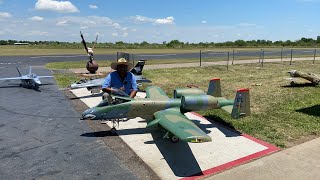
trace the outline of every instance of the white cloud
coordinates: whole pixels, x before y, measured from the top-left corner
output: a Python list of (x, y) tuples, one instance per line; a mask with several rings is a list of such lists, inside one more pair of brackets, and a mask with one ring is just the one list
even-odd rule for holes
[(13, 16), (9, 13), (7, 12), (0, 12), (0, 19), (3, 18), (9, 18)]
[(65, 26), (70, 24), (70, 21), (65, 20), (61, 20), (57, 22), (56, 25), (59, 26)]
[(78, 8), (75, 6), (69, 1), (65, 1), (47, 0), (38, 0), (35, 5), (35, 9), (40, 10), (47, 10), (62, 13), (70, 13), (79, 12)]
[(118, 23), (114, 23), (111, 25), (115, 28), (120, 28), (120, 24)]
[(32, 21), (43, 21), (44, 18), (39, 16), (34, 16), (30, 18)]
[(154, 23), (157, 24), (173, 24), (174, 22), (173, 23), (174, 19), (172, 16), (169, 16), (169, 17), (162, 19), (156, 19)]
[(208, 22), (204, 20), (202, 21), (201, 22), (201, 23), (206, 24)]
[(138, 15), (134, 16), (136, 17), (132, 17), (136, 23), (141, 23), (154, 22), (154, 19), (142, 16)]
[(145, 23), (162, 24), (174, 24), (174, 18), (171, 16), (164, 18), (160, 19), (162, 18), (156, 19), (147, 17), (139, 15), (137, 15), (133, 17), (130, 18), (133, 19), (135, 23), (139, 24), (140, 23)]
[(122, 36), (125, 37), (129, 36), (128, 35), (127, 31), (126, 33), (125, 31)]
[(99, 7), (97, 5), (91, 4), (90, 3), (89, 8), (93, 9), (97, 9)]
[(118, 33), (112, 33), (111, 35), (115, 37), (119, 36), (118, 35)]

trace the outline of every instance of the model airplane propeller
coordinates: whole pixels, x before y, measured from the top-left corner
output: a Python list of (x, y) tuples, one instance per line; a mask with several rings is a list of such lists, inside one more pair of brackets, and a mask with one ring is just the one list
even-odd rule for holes
[(180, 139), (187, 142), (199, 143), (211, 141), (211, 137), (209, 136), (188, 118), (184, 114), (186, 112), (220, 108), (230, 113), (233, 118), (238, 118), (250, 115), (250, 110), (249, 89), (239, 89), (236, 94), (235, 100), (229, 100), (221, 96), (220, 79), (215, 78), (210, 81), (208, 92), (206, 93), (200, 89), (192, 88), (184, 89), (176, 89), (174, 92), (174, 98), (169, 98), (159, 87), (153, 86), (147, 87), (146, 92), (146, 98), (140, 99), (134, 99), (127, 97), (114, 96), (112, 101), (104, 100), (96, 106), (87, 110), (82, 113), (82, 119), (99, 120), (108, 120), (113, 122), (112, 133), (116, 131), (115, 126), (119, 121), (120, 119), (127, 118), (129, 119), (139, 117), (147, 120), (147, 128), (154, 129), (163, 129), (166, 133), (163, 138), (170, 138), (172, 142), (176, 142)]
[(84, 46), (84, 48), (86, 51), (89, 57), (89, 61), (87, 62), (86, 67), (89, 72), (93, 74), (98, 70), (98, 65), (94, 59), (94, 58), (93, 54), (94, 55), (93, 51), (94, 47), (97, 42), (98, 38), (98, 34), (97, 33), (95, 41), (94, 43), (92, 47), (93, 48), (87, 47), (86, 42), (81, 31), (80, 30), (80, 34), (82, 41), (81, 41)]

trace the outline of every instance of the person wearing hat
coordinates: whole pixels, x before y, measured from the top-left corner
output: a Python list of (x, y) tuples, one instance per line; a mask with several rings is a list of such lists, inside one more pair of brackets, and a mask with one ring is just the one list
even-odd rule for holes
[(116, 62), (111, 63), (111, 68), (116, 71), (109, 74), (106, 78), (102, 86), (102, 91), (107, 93), (103, 94), (103, 99), (108, 98), (108, 101), (111, 97), (110, 98), (109, 94), (119, 94), (118, 91), (121, 90), (125, 92), (126, 94), (132, 98), (134, 98), (136, 95), (138, 88), (137, 89), (137, 84), (135, 76), (129, 71), (133, 68), (133, 64), (128, 62), (125, 58), (121, 58)]

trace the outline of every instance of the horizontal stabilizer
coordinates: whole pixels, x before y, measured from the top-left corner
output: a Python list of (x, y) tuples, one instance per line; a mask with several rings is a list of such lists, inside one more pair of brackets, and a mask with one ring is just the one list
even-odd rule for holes
[(169, 98), (165, 92), (160, 88), (156, 86), (150, 86), (146, 88), (146, 98), (159, 99), (169, 99)]
[(172, 108), (164, 110), (154, 113), (155, 119), (156, 122), (173, 135), (186, 142), (196, 143), (212, 141), (211, 137), (209, 136), (203, 131), (195, 124), (185, 116), (181, 113), (179, 108)]

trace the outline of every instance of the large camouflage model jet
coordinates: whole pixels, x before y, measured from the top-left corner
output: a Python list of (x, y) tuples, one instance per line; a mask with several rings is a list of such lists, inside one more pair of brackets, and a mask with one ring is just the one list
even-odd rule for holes
[(300, 78), (302, 78), (306, 80), (311, 82), (311, 83), (315, 85), (319, 85), (320, 83), (320, 77), (317, 76), (317, 75), (310, 73), (304, 73), (296, 70), (292, 70), (287, 73), (289, 73), (291, 78), (287, 78), (290, 80), (290, 85), (293, 86), (295, 85), (297, 80)]
[[(105, 80), (105, 78), (98, 78), (100, 79), (86, 80), (80, 80), (79, 82), (71, 84), (70, 87), (71, 89), (86, 88), (93, 94), (95, 93), (99, 93), (103, 84)], [(136, 78), (137, 83), (150, 83), (151, 81), (142, 76), (142, 72), (145, 62), (145, 60), (139, 60), (137, 64), (135, 66), (130, 72), (134, 74)]]
[(39, 87), (41, 84), (40, 78), (50, 78), (54, 76), (37, 76), (36, 74), (32, 73), (32, 67), (30, 66), (29, 70), (29, 74), (25, 75), (21, 75), (21, 74), (18, 68), (16, 68), (20, 76), (19, 77), (5, 78), (0, 78), (0, 80), (21, 80), (21, 82), (20, 86), (23, 87), (27, 88), (31, 88), (35, 90), (39, 90)]
[(129, 97), (114, 96), (112, 102), (104, 100), (94, 107), (87, 110), (82, 113), (82, 119), (99, 120), (108, 120), (113, 122), (112, 133), (116, 132), (115, 125), (119, 123), (119, 119), (140, 117), (147, 120), (147, 128), (154, 129), (164, 129), (166, 132), (164, 138), (170, 138), (171, 142), (176, 142), (180, 139), (183, 141), (195, 143), (206, 142), (211, 141), (211, 138), (195, 124), (184, 115), (186, 112), (221, 108), (231, 114), (232, 118), (238, 118), (250, 115), (250, 110), (249, 89), (239, 89), (236, 94), (235, 100), (229, 100), (221, 96), (220, 83), (220, 79), (215, 78), (210, 81), (208, 92), (206, 93), (200, 89), (194, 88), (188, 88), (176, 89), (174, 92), (174, 98), (169, 98), (159, 87), (153, 86), (147, 87), (146, 92), (146, 98), (138, 99), (133, 99)]

